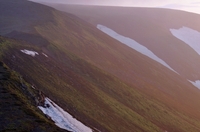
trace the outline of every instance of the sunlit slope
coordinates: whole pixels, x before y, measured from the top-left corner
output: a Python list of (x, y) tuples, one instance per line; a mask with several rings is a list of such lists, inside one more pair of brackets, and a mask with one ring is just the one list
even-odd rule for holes
[(187, 27), (195, 30), (200, 31), (199, 23), (200, 21), (200, 15), (196, 14), (180, 11), (165, 9), (142, 8), (114, 7), (89, 6), (57, 5), (52, 5), (52, 6), (64, 11), (74, 14), (96, 26), (99, 24), (106, 26), (125, 36), (130, 38), (134, 40), (148, 48), (154, 53), (162, 59), (174, 69), (179, 73), (186, 78), (190, 80), (199, 80), (200, 76), (199, 68), (200, 64), (200, 57), (192, 48), (173, 36), (169, 29), (178, 29), (183, 27)]
[[(198, 100), (199, 96), (199, 90), (192, 86), (193, 85), (184, 78), (172, 71), (151, 59), (145, 56), (140, 53), (133, 50), (112, 39), (103, 33), (97, 31), (97, 28), (83, 22), (80, 23), (79, 19), (73, 16), (66, 18), (60, 16), (60, 14), (54, 14), (58, 24), (56, 25), (51, 24), (51, 23), (44, 26), (37, 26), (37, 31), (45, 38), (66, 50), (71, 52), (77, 55), (88, 62), (116, 76), (122, 80), (126, 82), (132, 86), (142, 91), (161, 102), (180, 110), (190, 114), (190, 115), (197, 116), (199, 112), (198, 111), (199, 104)], [(187, 101), (184, 99), (187, 98)]]
[[(52, 20), (42, 23), (37, 23), (32, 26), (33, 32), (17, 30), (17, 33), (10, 31), (8, 35), (16, 40), (8, 40), (1, 37), (0, 51), (2, 60), (12, 69), (18, 72), (31, 84), (35, 85), (37, 89), (41, 90), (49, 97), (63, 108), (82, 122), (94, 130), (98, 129), (101, 131), (135, 131), (142, 132), (163, 131), (186, 132), (190, 131), (194, 132), (198, 132), (200, 128), (200, 115), (199, 111), (200, 105), (199, 101), (200, 95), (199, 90), (195, 88), (192, 84), (172, 71), (153, 60), (125, 46), (101, 32), (95, 27), (72, 15), (49, 9)], [(32, 35), (42, 39), (36, 41), (29, 39), (24, 39), (18, 33)], [(24, 48), (39, 53), (34, 57), (23, 53)], [(47, 44), (43, 45), (38, 45), (42, 40), (46, 40)], [(38, 21), (45, 19), (38, 16)], [(19, 7), (24, 10), (23, 4)], [(16, 41), (19, 37), (22, 41)]]

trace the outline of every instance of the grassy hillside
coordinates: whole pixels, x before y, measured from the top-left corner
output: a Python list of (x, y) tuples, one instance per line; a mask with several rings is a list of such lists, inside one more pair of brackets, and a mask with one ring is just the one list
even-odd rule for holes
[[(174, 131), (187, 131), (190, 129), (193, 131), (199, 131), (194, 126), (198, 127), (198, 121), (195, 120), (181, 114), (174, 110), (170, 109), (157, 101), (150, 98), (127, 85), (115, 77), (104, 72), (70, 53), (58, 49), (52, 45), (48, 46), (53, 56), (63, 60), (56, 61), (50, 57), (47, 58), (41, 54), (41, 50), (38, 48), (33, 46), (22, 44), (13, 40), (5, 40), (2, 37), (1, 46), (3, 57), (3, 61), (10, 66), (11, 69), (18, 71), (22, 74), (24, 78), (41, 90), (70, 113), (91, 127), (97, 128), (101, 130), (110, 131), (153, 131), (169, 130)], [(40, 55), (33, 58), (20, 52), (20, 49), (27, 49), (37, 51)]]
[[(1, 117), (0, 126), (0, 131), (10, 132), (13, 131), (21, 132), (22, 131), (34, 131), (34, 132), (38, 131), (42, 132), (49, 131), (53, 132), (54, 131), (59, 131), (64, 132), (64, 130), (58, 128), (54, 125), (52, 121), (46, 118), (43, 114), (36, 106), (35, 99), (38, 95), (38, 91), (32, 89), (30, 85), (22, 79), (20, 75), (14, 71), (10, 70), (6, 65), (1, 62), (0, 63), (0, 119)], [(1, 40), (2, 42), (2, 37)]]
[[(34, 23), (22, 30), (16, 28), (6, 34), (16, 39), (8, 39), (0, 36), (0, 56), (2, 61), (11, 69), (20, 73), (26, 82), (27, 82), (43, 92), (55, 102), (79, 120), (94, 130), (107, 131), (114, 132), (118, 131), (125, 132), (160, 132), (164, 131), (177, 132), (198, 132), (200, 128), (200, 115), (199, 111), (200, 105), (198, 101), (200, 97), (198, 91), (189, 83), (179, 76), (159, 64), (119, 43), (100, 32), (96, 28), (91, 25), (72, 15), (63, 13), (50, 8), (45, 7), (42, 16), (38, 13), (34, 19), (43, 23), (37, 23), (25, 15), (26, 16), (22, 16), (32, 23)], [(34, 57), (24, 54), (20, 50), (27, 49), (40, 53)], [(19, 0), (19, 7), (25, 11), (30, 9), (24, 8), (24, 4), (32, 4)], [(38, 5), (37, 7), (33, 6), (35, 10), (44, 6)], [(9, 6), (12, 5), (12, 0), (7, 3)], [(51, 19), (43, 15), (44, 11)], [(125, 76), (131, 71), (132, 76)], [(12, 8), (8, 8), (13, 13)], [(126, 78), (122, 80), (121, 76)], [(15, 19), (19, 18), (15, 15)], [(44, 56), (44, 52), (48, 57)], [(11, 77), (15, 77), (13, 74)]]
[(183, 27), (187, 27), (195, 30), (200, 31), (199, 23), (200, 21), (200, 16), (197, 14), (182, 11), (166, 9), (154, 8), (145, 8), (123, 7), (90, 6), (72, 5), (54, 4), (50, 4), (51, 6), (63, 11), (74, 14), (95, 26), (98, 24), (100, 24), (108, 27), (122, 35), (133, 39), (142, 45), (143, 45), (149, 49), (155, 54), (162, 59), (168, 64), (182, 76), (190, 80), (199, 80), (200, 76), (199, 68), (200, 66), (200, 57), (192, 48), (176, 38), (171, 34), (170, 29), (178, 29)]
[[(111, 39), (107, 36), (97, 30), (97, 29), (81, 20), (73, 16), (64, 17), (54, 11), (55, 19), (57, 23), (56, 25), (50, 23), (42, 26), (37, 26), (36, 29), (42, 36), (57, 46), (62, 47), (62, 50), (68, 51), (73, 53), (90, 63), (107, 72), (116, 76), (125, 82), (136, 88), (155, 99), (156, 99), (166, 104), (170, 107), (172, 106), (191, 115), (195, 117), (198, 115), (200, 117), (198, 110), (200, 106), (198, 100), (200, 93), (200, 91), (194, 87), (184, 78), (161, 65), (157, 63), (143, 55), (123, 45), (116, 41)], [(187, 101), (184, 100), (187, 96)]]

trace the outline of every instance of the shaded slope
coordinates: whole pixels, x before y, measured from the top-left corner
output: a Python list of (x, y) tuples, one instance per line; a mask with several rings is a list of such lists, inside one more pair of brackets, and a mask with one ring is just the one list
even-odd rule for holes
[[(35, 103), (34, 105), (34, 100), (33, 96), (31, 97), (29, 92), (28, 87), (26, 84), (22, 84), (22, 81), (17, 74), (5, 67), (1, 61), (0, 64), (0, 120), (0, 131), (19, 131), (17, 132), (26, 131), (40, 132), (51, 131), (59, 131), (64, 132), (64, 130), (58, 128), (49, 120), (37, 109)], [(30, 91), (32, 95), (36, 96), (34, 92)], [(23, 88), (28, 88), (26, 89)]]
[(45, 22), (53, 22), (50, 20), (53, 20), (52, 17), (50, 9), (52, 10), (52, 8), (34, 3), (26, 0), (15, 0), (17, 1), (10, 0), (4, 1), (6, 0), (0, 0), (1, 5), (0, 12), (0, 27), (1, 29), (0, 34), (3, 35), (9, 33), (14, 30), (28, 32), (34, 32), (34, 25), (41, 24)]
[[(31, 45), (23, 41), (16, 41), (12, 40), (0, 41), (0, 51), (3, 61), (12, 69), (20, 72), (27, 81), (33, 84), (47, 95), (54, 101), (85, 124), (96, 130), (96, 128), (102, 131), (137, 131), (141, 132), (164, 131), (185, 132), (189, 131), (198, 132), (200, 127), (199, 122), (200, 116), (198, 110), (200, 106), (198, 102), (200, 92), (189, 83), (168, 69), (137, 52), (136, 52), (105, 35), (89, 24), (72, 15), (61, 13), (52, 9), (51, 12), (54, 23), (49, 22), (40, 24), (34, 27), (36, 35), (40, 34), (42, 38), (46, 39), (50, 43), (44, 47), (36, 46), (38, 42), (32, 42)], [(38, 52), (40, 54), (34, 57), (29, 56), (21, 52), (21, 50), (26, 49)], [(43, 51), (48, 57), (42, 55)], [(128, 74), (130, 72), (133, 74)]]

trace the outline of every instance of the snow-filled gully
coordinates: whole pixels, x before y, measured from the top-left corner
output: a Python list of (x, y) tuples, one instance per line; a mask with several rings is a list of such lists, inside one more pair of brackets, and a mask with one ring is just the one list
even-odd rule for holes
[[(68, 113), (65, 111), (60, 107), (48, 98), (46, 96), (44, 107), (42, 106), (38, 106), (38, 107), (43, 113), (47, 115), (54, 121), (57, 126), (63, 129), (74, 132), (92, 132), (92, 129), (91, 129), (83, 124), (79, 121), (74, 118)], [(39, 54), (38, 52), (25, 49), (23, 50), (19, 50), (23, 53), (30, 56), (34, 57)], [(45, 53), (41, 53), (46, 57), (48, 57)]]
[(65, 111), (60, 107), (48, 98), (46, 96), (45, 101), (45, 107), (41, 106), (38, 106), (38, 107), (43, 113), (47, 115), (54, 121), (57, 126), (63, 129), (74, 132), (92, 132), (92, 129), (91, 129), (83, 124), (79, 121), (74, 118), (68, 113)]
[(144, 46), (140, 44), (134, 40), (130, 38), (123, 36), (119, 34), (113, 30), (105, 26), (99, 24), (98, 23), (97, 28), (111, 37), (117, 40), (123, 44), (124, 44), (133, 49), (139, 52), (156, 61), (168, 68), (174, 72), (178, 74), (175, 70), (174, 70), (164, 61), (154, 54), (154, 53)]
[[(183, 28), (175, 29), (170, 29), (171, 34), (178, 39), (182, 41), (186, 44), (190, 46), (194, 51), (200, 55), (200, 32), (197, 31), (193, 29), (186, 27), (181, 27)], [(191, 83), (196, 87), (199, 89), (200, 89), (200, 80), (195, 80), (197, 81), (193, 82), (189, 80), (187, 80)]]

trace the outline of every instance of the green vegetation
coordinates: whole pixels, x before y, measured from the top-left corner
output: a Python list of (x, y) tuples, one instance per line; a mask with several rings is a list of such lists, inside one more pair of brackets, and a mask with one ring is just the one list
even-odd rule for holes
[[(31, 130), (33, 127), (30, 122), (34, 120), (36, 126), (40, 123), (39, 130), (49, 131), (47, 125), (53, 131), (59, 129), (54, 127), (52, 122), (46, 119), (34, 105), (32, 97), (38, 94), (29, 86), (33, 85), (79, 120), (91, 128), (96, 128), (102, 131), (119, 132), (161, 132), (165, 131), (174, 132), (199, 132), (200, 126), (200, 114), (198, 110), (200, 107), (198, 93), (187, 88), (189, 85), (179, 78), (178, 79), (166, 71), (162, 70), (162, 67), (146, 57), (135, 52), (104, 35), (95, 28), (87, 23), (72, 15), (62, 13), (46, 7), (44, 12), (42, 7), (36, 4), (32, 7), (30, 2), (20, 1), (15, 11), (19, 8), (27, 4), (31, 11), (36, 11), (33, 18), (26, 13), (19, 17), (16, 15), (13, 19), (26, 20), (28, 27), (26, 26), (14, 35), (15, 40), (2, 37), (0, 37), (0, 58), (7, 66), (8, 71), (9, 75), (5, 81), (1, 82), (2, 86), (10, 96), (15, 96), (9, 100), (5, 100), (5, 102), (14, 101), (14, 106), (21, 109), (15, 113), (23, 111), (19, 117), (15, 115), (10, 115), (13, 117), (3, 117), (10, 124), (3, 129), (6, 130), (17, 130), (21, 131), (21, 129), (17, 129), (18, 124), (24, 124), (23, 129)], [(35, 51), (40, 54), (34, 57), (24, 54), (19, 50), (26, 49)], [(28, 38), (21, 40), (16, 39), (25, 37), (26, 35), (40, 39), (34, 41)], [(25, 93), (20, 86), (21, 83), (26, 84), (27, 89)], [(4, 32), (16, 30), (16, 27), (9, 28), (9, 23), (8, 27)], [(19, 122), (11, 122), (11, 118), (16, 118)], [(4, 115), (5, 111), (1, 110), (0, 114)], [(20, 80), (19, 76), (22, 76), (24, 80)], [(48, 58), (41, 54), (46, 53)], [(183, 100), (189, 95), (187, 101)], [(14, 97), (18, 98), (15, 103)], [(40, 42), (46, 42), (44, 45)], [(41, 15), (37, 9), (42, 13)]]
[(0, 43), (0, 57), (2, 58), (4, 54), (5, 53), (6, 53), (10, 46), (11, 46), (9, 42), (10, 41), (8, 41), (2, 37), (0, 37), (1, 42)]
[(37, 97), (37, 91), (31, 88), (30, 85), (23, 80), (18, 73), (12, 71), (6, 66), (1, 62), (0, 63), (0, 75), (1, 73), (0, 80), (0, 116), (1, 120), (0, 127), (0, 131), (15, 131), (19, 132), (24, 131), (65, 131), (56, 127), (53, 122), (45, 117), (44, 115), (36, 106), (34, 98)]
[[(79, 20), (74, 17), (68, 17), (68, 19), (64, 19), (54, 12), (56, 22), (59, 23), (55, 25), (50, 23), (43, 26), (37, 26), (36, 29), (42, 36), (52, 42), (52, 44), (55, 49), (51, 48), (50, 51), (54, 54), (56, 59), (57, 59), (66, 66), (96, 87), (94, 88), (88, 87), (95, 93), (92, 93), (88, 96), (94, 95), (99, 98), (105, 103), (103, 108), (105, 112), (107, 107), (112, 110), (110, 113), (114, 111), (119, 115), (112, 118), (112, 114), (110, 115), (105, 114), (103, 117), (109, 118), (107, 121), (103, 120), (104, 124), (101, 123), (101, 125), (106, 126), (108, 130), (123, 130), (123, 128), (131, 128), (139, 131), (141, 130), (148, 131), (161, 131), (156, 126), (164, 130), (173, 131), (187, 131), (193, 129), (192, 131), (198, 131), (199, 122), (195, 119), (191, 119), (190, 116), (183, 119), (183, 117), (176, 115), (182, 115), (183, 110), (179, 112), (174, 109), (168, 108), (169, 104), (172, 106), (178, 105), (174, 102), (173, 98), (168, 97), (159, 91), (154, 88), (161, 84), (165, 87), (168, 86), (172, 91), (173, 86), (166, 79), (166, 76), (161, 75), (162, 73), (157, 73), (155, 74), (154, 70), (146, 68), (142, 66), (137, 66), (135, 70), (140, 71), (139, 69), (147, 69), (142, 74), (148, 78), (151, 78), (149, 70), (151, 71), (155, 78), (160, 84), (155, 83), (156, 85), (154, 86), (142, 83), (143, 87), (147, 87), (147, 95), (142, 94), (136, 90), (136, 84), (129, 86), (122, 81), (108, 74), (109, 70), (116, 68), (116, 62), (108, 62), (108, 66), (105, 65), (106, 59), (101, 58), (113, 56), (118, 57), (118, 59), (123, 59), (123, 55), (114, 51), (111, 46), (107, 42), (105, 45), (105, 40), (95, 37), (95, 35), (100, 36), (99, 34), (97, 35), (95, 30), (77, 22)], [(126, 121), (121, 124), (121, 119), (115, 123), (113, 120), (114, 127), (109, 125), (106, 123), (109, 122), (113, 119), (118, 119), (118, 117), (125, 117)], [(100, 119), (91, 113), (95, 112), (91, 110), (89, 115), (87, 112), (86, 114), (100, 123), (102, 119)], [(78, 108), (76, 109), (81, 109), (80, 112), (84, 111), (82, 104), (81, 107), (73, 106)], [(162, 104), (162, 101), (156, 100), (162, 98), (167, 105)], [(133, 124), (139, 128), (135, 129), (134, 125), (129, 126), (130, 122), (134, 122)], [(101, 54), (105, 54), (105, 56), (96, 56), (97, 53)], [(107, 71), (107, 72), (101, 70), (94, 66), (97, 66)], [(73, 53), (81, 57), (78, 59), (74, 55), (72, 56)], [(132, 63), (140, 64), (141, 62), (129, 62)], [(90, 63), (88, 64), (82, 61), (85, 60)], [(129, 117), (125, 116), (128, 111)], [(107, 50), (112, 54), (107, 54)], [(142, 63), (145, 66), (146, 61)], [(145, 124), (143, 118), (147, 121)], [(149, 73), (149, 76), (144, 74)], [(101, 50), (104, 52), (97, 52)], [(122, 68), (126, 71), (128, 69)], [(124, 129), (125, 132), (129, 130)], [(142, 60), (144, 58), (138, 58)], [(154, 89), (154, 92), (150, 91)], [(132, 117), (138, 117), (136, 119)], [(119, 128), (115, 126), (121, 126)], [(156, 71), (158, 70), (156, 66)], [(119, 74), (119, 76), (124, 76)], [(67, 57), (65, 56), (67, 53)], [(147, 62), (147, 64), (151, 62)], [(116, 101), (115, 103), (112, 101)], [(77, 102), (73, 104), (77, 104)], [(98, 114), (102, 116), (102, 114)], [(119, 68), (116, 69), (120, 70)]]
[[(16, 71), (20, 71), (24, 78), (36, 86), (51, 98), (65, 109), (69, 110), (70, 113), (83, 122), (91, 127), (95, 126), (107, 131), (139, 131), (137, 132), (144, 131), (150, 132), (155, 131), (160, 131), (164, 130), (182, 132), (190, 130), (194, 132), (198, 131), (199, 121), (188, 117), (174, 110), (170, 109), (164, 105), (153, 99), (151, 99), (134, 88), (129, 86), (122, 81), (111, 75), (94, 66), (66, 50), (61, 49), (57, 46), (50, 44), (47, 48), (52, 57), (57, 59), (53, 59), (47, 58), (41, 55), (34, 57), (29, 56), (20, 52), (20, 49), (33, 49), (41, 54), (39, 50), (33, 46), (22, 44), (16, 41), (6, 40), (8, 41), (3, 41), (2, 45), (4, 44), (7, 51), (5, 52), (6, 56), (3, 57), (4, 62), (9, 64), (10, 68), (15, 68)], [(12, 75), (13, 81), (18, 79), (16, 75)], [(12, 59), (13, 54), (17, 60)], [(5, 42), (10, 44), (6, 47)], [(24, 94), (18, 94), (21, 96)], [(32, 108), (29, 105), (28, 108)]]

